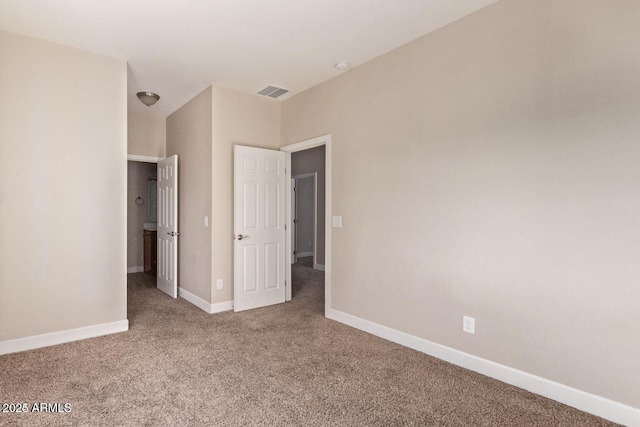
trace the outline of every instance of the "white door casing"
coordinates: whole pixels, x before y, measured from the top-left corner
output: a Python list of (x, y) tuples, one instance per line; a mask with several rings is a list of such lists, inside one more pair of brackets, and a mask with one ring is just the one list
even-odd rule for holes
[[(325, 315), (332, 312), (331, 300), (332, 252), (332, 164), (332, 138), (330, 134), (299, 142), (284, 146), (279, 149), (286, 153), (286, 160), (287, 186), (286, 190), (287, 198), (287, 224), (291, 224), (291, 191), (290, 187), (291, 169), (291, 154), (297, 152), (324, 145), (325, 147), (325, 254)], [(287, 282), (291, 284), (291, 251), (289, 247), (286, 252), (287, 256), (286, 270)], [(286, 300), (290, 301), (292, 297), (291, 290), (292, 286), (287, 286), (286, 291)], [(290, 236), (287, 244), (291, 246)], [(291, 228), (289, 227), (286, 233), (290, 233)]]
[(157, 179), (158, 193), (157, 234), (158, 238), (157, 251), (157, 288), (176, 299), (178, 292), (178, 224), (178, 157), (175, 155), (158, 161)]
[(295, 178), (291, 178), (291, 215), (292, 219), (291, 230), (291, 263), (297, 263), (296, 250), (296, 197), (296, 182)]
[(285, 302), (285, 281), (286, 277), (285, 262), (286, 235), (285, 230), (286, 218), (285, 205), (285, 152), (236, 145), (234, 149), (234, 311), (241, 311)]

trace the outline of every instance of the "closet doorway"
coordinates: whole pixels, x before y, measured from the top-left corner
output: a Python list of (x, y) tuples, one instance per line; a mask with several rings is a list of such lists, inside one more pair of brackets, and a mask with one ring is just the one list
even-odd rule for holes
[(306, 261), (311, 258), (308, 266), (313, 267), (317, 264), (317, 211), (318, 207), (317, 196), (317, 172), (315, 172), (292, 176), (291, 182), (292, 232), (292, 240), (291, 244), (292, 252), (292, 263), (298, 263), (303, 257)]

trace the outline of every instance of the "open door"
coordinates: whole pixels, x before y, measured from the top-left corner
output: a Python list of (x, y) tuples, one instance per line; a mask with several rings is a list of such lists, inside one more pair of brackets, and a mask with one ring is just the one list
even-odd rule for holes
[(178, 157), (175, 155), (159, 161), (157, 174), (158, 194), (157, 207), (158, 205), (157, 223), (158, 227), (157, 232), (158, 238), (157, 253), (157, 288), (174, 298), (178, 295), (177, 289), (178, 285), (178, 203)]
[(286, 213), (285, 208), (285, 152), (241, 146), (234, 146), (234, 311), (241, 311), (285, 302), (285, 238)]

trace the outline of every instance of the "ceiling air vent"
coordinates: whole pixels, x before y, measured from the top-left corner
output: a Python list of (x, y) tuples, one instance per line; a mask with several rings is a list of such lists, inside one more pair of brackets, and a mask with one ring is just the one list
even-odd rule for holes
[(258, 92), (258, 94), (274, 98), (277, 98), (282, 95), (290, 91), (289, 90), (280, 88), (271, 85)]

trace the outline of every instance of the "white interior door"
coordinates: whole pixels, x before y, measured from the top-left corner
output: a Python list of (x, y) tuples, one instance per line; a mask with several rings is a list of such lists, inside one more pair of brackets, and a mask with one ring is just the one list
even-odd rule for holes
[(234, 312), (285, 302), (285, 248), (286, 244), (285, 229), (286, 220), (285, 205), (285, 152), (241, 146), (234, 146)]
[(177, 154), (159, 161), (157, 173), (158, 194), (157, 233), (158, 238), (157, 251), (157, 288), (174, 298), (177, 298), (178, 276), (178, 159)]

